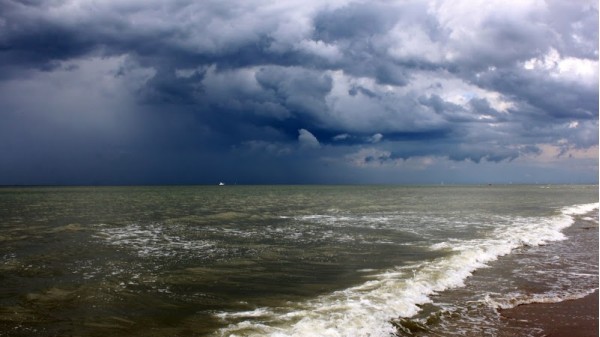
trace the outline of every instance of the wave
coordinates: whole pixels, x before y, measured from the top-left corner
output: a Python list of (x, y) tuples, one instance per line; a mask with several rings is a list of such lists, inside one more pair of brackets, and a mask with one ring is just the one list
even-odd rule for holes
[(372, 279), (358, 286), (334, 292), (303, 303), (292, 304), (288, 307), (272, 308), (260, 308), (251, 311), (230, 313), (224, 312), (216, 314), (217, 317), (232, 324), (216, 332), (218, 336), (272, 336), (283, 337), (315, 335), (324, 336), (389, 336), (397, 331), (391, 320), (400, 317), (410, 317), (420, 312), (420, 305), (431, 302), (430, 296), (442, 291), (463, 286), (466, 279), (476, 270), (520, 247), (541, 245), (566, 238), (561, 231), (574, 223), (575, 217), (588, 213), (598, 208), (598, 203), (592, 203), (563, 208), (559, 214), (549, 218), (515, 218), (508, 224), (494, 230), (488, 238), (464, 241), (451, 241), (435, 245), (432, 249), (447, 249), (452, 253), (448, 256), (406, 267), (391, 269), (385, 272), (372, 276)]
[(561, 292), (550, 292), (542, 294), (522, 294), (520, 293), (504, 295), (502, 299), (493, 298), (489, 295), (485, 297), (485, 302), (491, 307), (497, 309), (510, 309), (522, 305), (537, 303), (557, 303), (565, 301), (579, 299), (587, 296), (599, 290), (597, 288), (593, 288), (573, 293), (565, 291)]
[(562, 213), (566, 215), (574, 216), (583, 215), (587, 213), (589, 213), (599, 208), (599, 203), (589, 203), (587, 204), (581, 204), (563, 208)]

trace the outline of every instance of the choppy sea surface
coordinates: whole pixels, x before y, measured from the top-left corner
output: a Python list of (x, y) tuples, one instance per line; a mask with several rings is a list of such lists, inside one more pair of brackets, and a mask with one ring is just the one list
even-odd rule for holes
[(531, 328), (508, 327), (498, 310), (530, 302), (553, 302), (585, 296), (598, 288), (598, 186), (571, 186), (445, 186), (431, 187), (371, 186), (220, 186), (152, 187), (54, 187), (0, 188), (0, 336), (457, 336), (540, 336), (542, 332)]

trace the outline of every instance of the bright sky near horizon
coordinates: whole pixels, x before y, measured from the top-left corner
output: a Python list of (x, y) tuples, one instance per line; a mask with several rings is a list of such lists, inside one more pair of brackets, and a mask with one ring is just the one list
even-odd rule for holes
[(598, 1), (480, 0), (325, 1), (303, 0), (275, 1), (246, 0), (210, 1), (170, 0), (0, 0), (0, 185), (27, 184), (154, 184), (285, 183), (598, 183)]

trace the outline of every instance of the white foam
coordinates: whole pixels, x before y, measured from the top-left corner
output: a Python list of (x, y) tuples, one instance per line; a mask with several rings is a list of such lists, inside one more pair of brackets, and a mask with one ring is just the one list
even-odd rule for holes
[(227, 314), (223, 313), (216, 315), (222, 319), (235, 316), (240, 317), (260, 317), (259, 321), (247, 320), (232, 324), (218, 331), (218, 336), (273, 336), (280, 337), (303, 336), (329, 336), (333, 337), (372, 336), (389, 336), (395, 333), (394, 327), (390, 324), (390, 320), (399, 317), (409, 317), (419, 313), (419, 305), (430, 302), (430, 296), (444, 290), (463, 286), (466, 279), (477, 269), (519, 247), (540, 245), (553, 241), (566, 239), (560, 231), (574, 222), (573, 215), (582, 215), (599, 207), (597, 203), (569, 207), (562, 210), (561, 214), (550, 218), (515, 218), (511, 223), (504, 225), (492, 232), (489, 238), (466, 241), (453, 241), (436, 245), (436, 249), (449, 249), (454, 252), (450, 256), (436, 259), (429, 262), (390, 270), (381, 274), (373, 275), (372, 279), (358, 286), (332, 293), (304, 303), (300, 303), (284, 308), (260, 308), (253, 312)]
[(598, 288), (594, 288), (583, 291), (574, 293), (570, 292), (551, 292), (540, 294), (529, 294), (513, 293), (504, 295), (504, 296), (492, 298), (489, 293), (485, 298), (485, 302), (491, 307), (497, 309), (508, 309), (523, 305), (535, 303), (557, 303), (569, 300), (576, 300), (587, 296), (599, 290)]
[[(428, 234), (422, 227), (413, 225), (421, 222), (426, 223), (443, 223), (447, 220), (442, 217), (437, 217), (414, 213), (407, 213), (386, 212), (375, 214), (315, 214), (299, 216), (283, 216), (279, 218), (290, 219), (306, 224), (313, 224), (317, 226), (321, 229), (328, 227), (332, 228), (335, 233), (339, 233), (338, 228), (347, 228), (351, 227), (358, 228), (367, 228), (375, 230), (383, 229), (397, 231), (409, 234), (417, 235), (425, 239)], [(365, 241), (361, 238), (357, 240), (352, 241)], [(294, 228), (297, 228), (297, 224), (294, 224)]]
[(567, 207), (563, 208), (562, 212), (566, 215), (581, 215), (592, 212), (593, 211), (598, 209), (598, 207), (599, 203), (593, 203), (589, 204), (584, 204)]
[(136, 251), (138, 256), (145, 257), (173, 256), (183, 251), (203, 252), (214, 248), (214, 244), (205, 240), (193, 240), (185, 239), (167, 230), (164, 225), (155, 223), (144, 225), (134, 223), (122, 227), (106, 228), (101, 228), (97, 237), (101, 238), (110, 245), (122, 247)]
[(268, 316), (274, 314), (267, 308), (260, 308), (253, 310), (249, 311), (235, 312), (230, 313), (224, 312), (216, 314), (215, 316), (222, 319), (231, 318), (240, 318), (259, 317), (263, 317)]

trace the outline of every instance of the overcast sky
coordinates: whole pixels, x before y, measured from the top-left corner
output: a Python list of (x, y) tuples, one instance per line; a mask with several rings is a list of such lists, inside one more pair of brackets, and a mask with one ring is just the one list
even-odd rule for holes
[(598, 1), (577, 0), (545, 1), (514, 0), (401, 1), (291, 0), (285, 1), (97, 0), (0, 0), (0, 184), (193, 184), (240, 183), (598, 183)]

